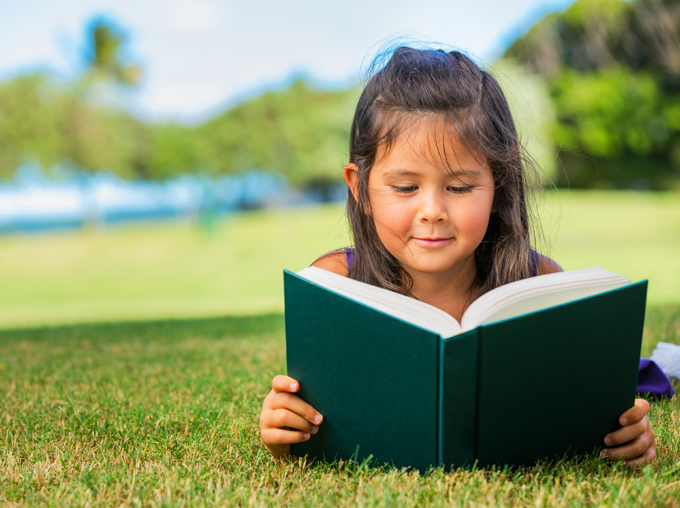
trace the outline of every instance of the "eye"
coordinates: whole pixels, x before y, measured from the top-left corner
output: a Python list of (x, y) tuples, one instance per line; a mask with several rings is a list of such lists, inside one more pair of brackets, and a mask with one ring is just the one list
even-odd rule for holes
[(446, 188), (455, 194), (462, 194), (470, 192), (473, 189), (469, 186), (448, 186), (450, 187)]
[(393, 191), (399, 193), (407, 194), (415, 191), (418, 188), (415, 186), (392, 186)]

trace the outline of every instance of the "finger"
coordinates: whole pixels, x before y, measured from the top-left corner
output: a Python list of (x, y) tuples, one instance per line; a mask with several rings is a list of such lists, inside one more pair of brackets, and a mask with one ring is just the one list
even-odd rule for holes
[(643, 419), (635, 423), (625, 426), (618, 430), (605, 436), (604, 441), (607, 446), (617, 446), (634, 440), (644, 433), (648, 430), (648, 419), (644, 416)]
[(636, 459), (644, 454), (653, 444), (653, 434), (650, 432), (646, 432), (633, 441), (615, 448), (609, 448), (601, 451), (601, 456), (613, 459)]
[(286, 409), (277, 409), (279, 410), (269, 411), (261, 421), (261, 428), (265, 429), (272, 428), (283, 428), (288, 427), (292, 430), (297, 430), (312, 434), (317, 434), (319, 427), (311, 423), (301, 416)]
[(633, 407), (626, 411), (620, 416), (619, 421), (621, 425), (625, 426), (630, 424), (636, 422), (640, 421), (643, 417), (647, 415), (650, 409), (649, 403), (643, 399), (636, 399)]
[(636, 459), (625, 461), (626, 465), (633, 467), (641, 466), (653, 462), (656, 458), (656, 452), (654, 446), (650, 446), (641, 456)]
[(294, 394), (283, 392), (273, 394), (269, 403), (269, 407), (274, 410), (279, 409), (285, 409), (293, 412), (299, 415), (303, 418), (312, 423), (318, 425), (323, 422), (323, 416), (319, 413), (310, 405)]
[(298, 431), (293, 431), (284, 429), (272, 428), (263, 430), (261, 434), (263, 442), (268, 446), (276, 446), (288, 444), (298, 443), (306, 441), (311, 437), (309, 433)]
[(299, 383), (294, 379), (288, 376), (282, 375), (278, 375), (273, 378), (272, 383), (272, 389), (276, 392), (296, 392), (299, 388)]

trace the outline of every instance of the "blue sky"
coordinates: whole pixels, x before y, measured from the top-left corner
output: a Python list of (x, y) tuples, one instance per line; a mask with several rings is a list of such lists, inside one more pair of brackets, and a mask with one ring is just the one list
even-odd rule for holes
[(130, 58), (144, 68), (144, 82), (133, 95), (132, 106), (140, 115), (153, 119), (198, 120), (239, 99), (286, 82), (294, 75), (303, 73), (321, 84), (342, 85), (357, 82), (362, 66), (380, 45), (396, 37), (414, 40), (437, 41), (469, 52), (483, 63), (490, 64), (511, 40), (547, 12), (566, 8), (573, 0), (391, 0), (349, 0), (330, 2), (294, 0), (238, 2), (219, 0), (15, 0), (0, 0), (0, 79), (36, 69), (47, 69), (66, 80), (82, 70), (85, 24), (95, 16), (106, 16), (128, 31)]

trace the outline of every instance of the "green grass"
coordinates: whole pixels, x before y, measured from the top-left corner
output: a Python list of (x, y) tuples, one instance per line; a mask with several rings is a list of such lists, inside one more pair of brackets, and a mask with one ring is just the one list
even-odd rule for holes
[(135, 224), (95, 230), (64, 232), (31, 236), (13, 236), (0, 239), (0, 327), (9, 327), (105, 320), (216, 316), (227, 314), (249, 314), (283, 310), (283, 268), (298, 270), (312, 263), (318, 256), (348, 242), (340, 206), (332, 206), (239, 214), (221, 221), (212, 233), (201, 230), (191, 221), (151, 224)]
[[(342, 206), (332, 206), (264, 211), (235, 215), (218, 223), (212, 235), (203, 231), (190, 221), (159, 224), (135, 224), (101, 229), (26, 236), (13, 235), (0, 238), (0, 328), (84, 322), (255, 314), (283, 311), (282, 268), (299, 270), (326, 252), (349, 244)], [(655, 305), (680, 302), (680, 193), (586, 192), (547, 193), (541, 205), (543, 219), (541, 223), (548, 239), (548, 247), (541, 249), (568, 269), (600, 265), (637, 280), (650, 278), (649, 303)]]
[(567, 270), (597, 266), (602, 266), (634, 280), (650, 279), (648, 301), (653, 305), (672, 303), (680, 303), (680, 206), (680, 193), (600, 192), (563, 192), (547, 194), (543, 204), (546, 235), (553, 245), (548, 251)]
[[(272, 459), (259, 441), (257, 418), (272, 375), (284, 370), (283, 317), (276, 314), (261, 316), (80, 325), (51, 328), (0, 331), (0, 506), (408, 506), (628, 506), (680, 506), (680, 398), (652, 404), (651, 418), (658, 437), (658, 462), (633, 472), (618, 464), (589, 459), (582, 462), (543, 463), (529, 468), (485, 471), (437, 470), (423, 475), (407, 470), (366, 468), (356, 464), (314, 465)], [(651, 308), (647, 317), (643, 351), (649, 352), (658, 340), (680, 343), (680, 305)]]

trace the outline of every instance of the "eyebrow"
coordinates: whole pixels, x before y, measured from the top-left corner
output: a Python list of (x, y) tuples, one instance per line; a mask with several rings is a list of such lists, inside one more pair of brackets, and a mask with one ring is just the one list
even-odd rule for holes
[[(419, 173), (408, 169), (395, 168), (385, 171), (385, 177), (390, 178), (408, 176), (419, 176)], [(463, 169), (457, 170), (451, 172), (447, 172), (448, 175), (455, 177), (473, 177), (473, 178), (481, 176), (482, 172), (480, 170), (468, 169)]]

